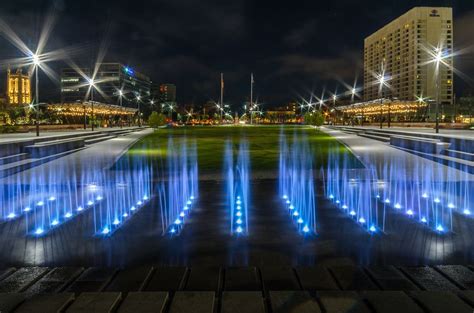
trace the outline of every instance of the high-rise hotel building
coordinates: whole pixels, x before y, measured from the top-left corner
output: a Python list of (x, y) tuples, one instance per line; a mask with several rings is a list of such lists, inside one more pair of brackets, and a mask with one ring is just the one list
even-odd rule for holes
[[(445, 106), (453, 103), (453, 73), (451, 67), (453, 63), (452, 57), (447, 57), (443, 59), (449, 66), (443, 64), (439, 66), (439, 79), (436, 73), (436, 62), (430, 62), (436, 54), (435, 49), (440, 48), (444, 56), (451, 56), (453, 49), (453, 30), (452, 9), (447, 7), (415, 7), (364, 39), (364, 100), (368, 101), (383, 98), (390, 98), (405, 101), (416, 100), (419, 96), (432, 101), (437, 101), (437, 85), (440, 84), (439, 97), (440, 103)], [(378, 78), (384, 71), (387, 85), (379, 89), (380, 83)]]

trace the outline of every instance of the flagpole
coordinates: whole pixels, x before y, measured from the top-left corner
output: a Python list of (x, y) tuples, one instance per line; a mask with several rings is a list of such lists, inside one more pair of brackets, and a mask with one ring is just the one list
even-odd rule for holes
[(250, 124), (253, 124), (253, 119), (252, 121), (253, 115), (252, 111), (253, 109), (253, 85), (254, 81), (253, 77), (253, 73), (251, 73), (251, 77), (250, 100), (250, 111), (249, 109), (250, 115)]
[(220, 122), (222, 125), (223, 121), (223, 112), (224, 108), (223, 101), (223, 92), (224, 86), (223, 73), (221, 73), (221, 82), (220, 99)]

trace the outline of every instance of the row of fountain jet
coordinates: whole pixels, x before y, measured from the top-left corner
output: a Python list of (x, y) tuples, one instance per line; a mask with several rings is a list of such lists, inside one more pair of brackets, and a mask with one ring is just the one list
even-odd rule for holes
[(471, 216), (471, 212), (474, 189), (467, 170), (461, 170), (435, 162), (428, 162), (421, 158), (396, 158), (388, 155), (379, 165), (366, 163), (362, 169), (352, 169), (348, 165), (354, 157), (349, 153), (331, 149), (329, 154), (327, 167), (321, 172), (325, 177), (325, 196), (357, 223), (369, 232), (373, 234), (385, 231), (388, 210), (401, 214), (407, 218), (418, 223), (439, 234), (453, 231), (453, 214), (459, 214), (467, 217)]

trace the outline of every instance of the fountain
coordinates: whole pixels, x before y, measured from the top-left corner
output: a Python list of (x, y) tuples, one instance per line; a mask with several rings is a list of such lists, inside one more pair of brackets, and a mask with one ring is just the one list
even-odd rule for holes
[(245, 139), (240, 142), (237, 159), (235, 165), (234, 163), (232, 142), (227, 140), (225, 148), (225, 158), (224, 162), (225, 176), (227, 180), (227, 194), (231, 225), (230, 232), (237, 235), (248, 234), (248, 214), (249, 192), (249, 158), (248, 143)]
[(428, 161), (422, 158), (409, 156), (410, 158), (401, 158), (387, 157), (381, 170), (380, 179), (386, 182), (380, 196), (380, 200), (384, 205), (401, 213), (438, 233), (449, 232), (453, 230), (453, 213), (455, 212), (470, 217), (472, 204), (470, 195), (474, 192), (473, 185), (470, 181), (469, 174), (466, 169), (459, 171), (458, 169), (435, 162)]
[(139, 157), (135, 156), (118, 162), (114, 170), (104, 173), (104, 178), (98, 183), (89, 184), (87, 188), (91, 191), (95, 190), (101, 195), (90, 198), (87, 204), (93, 207), (94, 224), (95, 234), (101, 236), (110, 236), (119, 229), (151, 199), (152, 195), (152, 180), (153, 172), (150, 160), (144, 157)]
[(194, 203), (198, 196), (198, 177), (197, 148), (195, 142), (190, 143), (185, 139), (179, 142), (175, 142), (171, 136), (168, 140), (167, 161), (167, 176), (163, 173), (160, 179), (161, 182), (156, 187), (158, 191), (160, 205), (163, 235), (168, 234), (174, 236), (180, 234), (193, 208)]
[(367, 162), (363, 170), (353, 169), (349, 165), (350, 156), (348, 152), (342, 153), (335, 149), (331, 149), (328, 158), (328, 164), (326, 170), (322, 172), (325, 177), (325, 196), (370, 232), (374, 233), (378, 230), (384, 231), (386, 222), (386, 210), (390, 209), (401, 214), (406, 218), (418, 223), (439, 234), (453, 231), (453, 213), (461, 214), (470, 218), (472, 205), (471, 201), (474, 188), (467, 169), (461, 170), (422, 158), (408, 154), (404, 158), (390, 154), (378, 165)]
[(352, 169), (351, 164), (352, 156), (346, 151), (341, 151), (339, 147), (334, 146), (329, 149), (328, 154), (327, 169), (322, 173), (325, 181), (325, 195), (334, 205), (342, 210), (345, 214), (370, 233), (374, 234), (380, 231), (384, 231), (385, 225), (385, 209), (379, 210), (376, 199), (377, 194), (374, 188), (374, 182), (377, 182), (375, 170), (369, 168), (361, 169)]
[(279, 194), (289, 214), (296, 226), (299, 232), (303, 234), (316, 233), (316, 206), (314, 186), (312, 154), (310, 151), (308, 140), (306, 134), (299, 134), (295, 131), (292, 144), (288, 144), (282, 128), (280, 135), (279, 183)]

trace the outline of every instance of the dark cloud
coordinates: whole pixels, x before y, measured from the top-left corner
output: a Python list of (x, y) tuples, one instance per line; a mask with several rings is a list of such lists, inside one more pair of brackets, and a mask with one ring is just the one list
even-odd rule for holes
[[(17, 0), (0, 2), (0, 17), (8, 23), (28, 45), (34, 47), (47, 12), (52, 7), (56, 9), (58, 20), (46, 49), (52, 50), (63, 46), (75, 46), (78, 52), (72, 57), (77, 64), (90, 65), (97, 55), (101, 42), (107, 38), (109, 43), (106, 60), (125, 63), (146, 74), (157, 82), (172, 82), (178, 85), (178, 97), (181, 102), (202, 101), (219, 98), (219, 73), (224, 71), (226, 84), (225, 96), (227, 100), (239, 105), (248, 98), (249, 74), (253, 72), (256, 78), (255, 91), (261, 100), (270, 105), (279, 105), (306, 91), (323, 88), (335, 89), (339, 79), (350, 83), (361, 71), (363, 38), (414, 6), (429, 5), (454, 5), (455, 23), (455, 43), (459, 45), (472, 39), (474, 1), (422, 0), (371, 0), (355, 1), (349, 0), (327, 1), (302, 0), (294, 1), (246, 0), (221, 1), (217, 0), (163, 0), (159, 1), (141, 0), (79, 0)], [(5, 40), (0, 38), (0, 60), (20, 56), (20, 52)], [(59, 89), (45, 78), (41, 80), (42, 95), (52, 100), (59, 99)], [(473, 76), (474, 67), (466, 54), (459, 63), (467, 75)], [(58, 72), (65, 62), (56, 62), (50, 66)], [(0, 84), (4, 82), (4, 74), (0, 74)]]
[(459, 69), (462, 80), (459, 82), (461, 86), (465, 87), (469, 92), (474, 93), (474, 38), (473, 32), (474, 26), (474, 11), (470, 11), (455, 21), (454, 26), (454, 39), (456, 46), (456, 50), (460, 50), (460, 54), (456, 56), (455, 67)]

